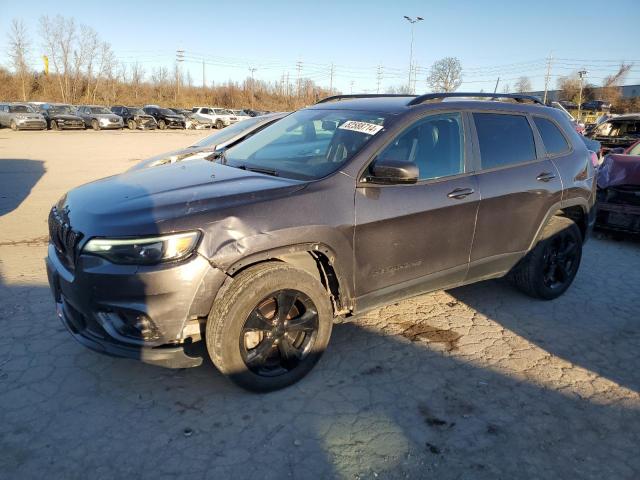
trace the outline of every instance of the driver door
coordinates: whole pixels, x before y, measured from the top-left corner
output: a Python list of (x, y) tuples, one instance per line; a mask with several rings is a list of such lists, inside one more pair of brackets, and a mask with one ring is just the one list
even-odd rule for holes
[(419, 170), (419, 181), (414, 184), (380, 185), (359, 182), (355, 195), (356, 226), (355, 231), (355, 276), (356, 304), (358, 309), (365, 309), (392, 299), (461, 283), (466, 276), (480, 197), (476, 179), (469, 168), (472, 151), (465, 141), (464, 115), (458, 112), (429, 115), (417, 120), (395, 138), (377, 157), (373, 162), (383, 159), (415, 162)]

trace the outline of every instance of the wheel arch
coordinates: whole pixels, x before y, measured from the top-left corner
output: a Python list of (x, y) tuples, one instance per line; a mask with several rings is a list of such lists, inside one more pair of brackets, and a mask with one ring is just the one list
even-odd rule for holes
[(569, 218), (575, 222), (579, 228), (582, 235), (583, 242), (586, 240), (589, 227), (589, 214), (590, 208), (586, 199), (582, 198), (575, 198), (561, 202), (555, 203), (549, 210), (538, 227), (536, 233), (529, 246), (529, 251), (534, 248), (542, 236), (545, 228), (553, 216), (563, 216)]

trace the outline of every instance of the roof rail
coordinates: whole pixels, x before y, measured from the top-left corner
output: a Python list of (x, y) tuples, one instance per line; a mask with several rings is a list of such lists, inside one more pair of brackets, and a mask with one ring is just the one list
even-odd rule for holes
[(344, 100), (364, 98), (374, 98), (397, 97), (415, 97), (415, 95), (407, 94), (350, 94), (348, 95), (336, 95), (324, 98), (316, 103), (317, 104), (326, 103), (334, 101), (339, 101)]
[(434, 100), (454, 97), (478, 97), (492, 99), (506, 98), (515, 100), (516, 102), (521, 103), (528, 101), (537, 104), (544, 105), (542, 101), (535, 96), (519, 94), (487, 93), (475, 93), (453, 92), (448, 93), (433, 93), (417, 96), (408, 103), (408, 106), (418, 105), (430, 100)]

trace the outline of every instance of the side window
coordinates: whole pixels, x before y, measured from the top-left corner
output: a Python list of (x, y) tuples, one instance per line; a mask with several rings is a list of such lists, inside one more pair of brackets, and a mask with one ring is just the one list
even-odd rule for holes
[(541, 136), (547, 153), (551, 155), (560, 154), (570, 151), (570, 147), (565, 137), (556, 125), (551, 121), (545, 118), (539, 117), (534, 117), (534, 122)]
[(532, 130), (526, 117), (522, 115), (483, 113), (472, 113), (477, 132), (480, 150), (482, 169), (488, 169), (535, 160), (536, 156), (535, 144)]
[(424, 180), (460, 174), (464, 172), (464, 140), (461, 114), (456, 113), (429, 116), (418, 121), (402, 133), (378, 155), (377, 159), (383, 159), (415, 162), (419, 169), (419, 179)]

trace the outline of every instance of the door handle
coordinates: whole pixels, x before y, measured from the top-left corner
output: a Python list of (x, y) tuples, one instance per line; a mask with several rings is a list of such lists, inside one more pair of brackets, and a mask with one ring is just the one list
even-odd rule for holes
[(471, 188), (457, 188), (447, 194), (448, 198), (457, 199), (459, 200), (464, 198), (474, 193), (474, 190)]
[(544, 182), (547, 182), (555, 178), (556, 178), (556, 176), (550, 172), (543, 172), (537, 176), (536, 179), (536, 180)]

